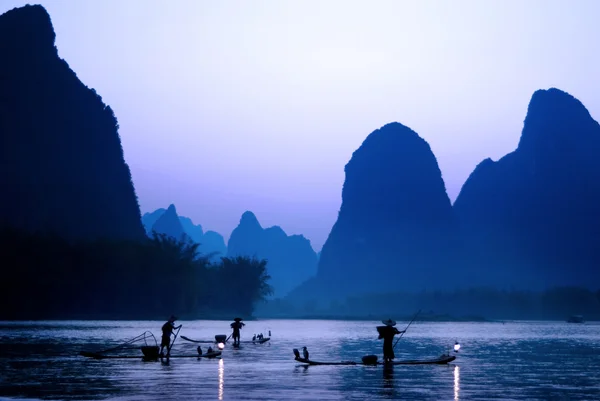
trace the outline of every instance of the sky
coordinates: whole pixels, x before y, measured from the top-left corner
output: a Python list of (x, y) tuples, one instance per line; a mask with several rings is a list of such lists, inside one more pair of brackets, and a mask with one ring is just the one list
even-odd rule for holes
[(496, 160), (516, 148), (531, 95), (535, 90), (557, 87), (580, 99), (597, 121), (600, 117), (600, 1), (592, 0), (436, 0), (301, 0), (161, 0), (42, 0), (38, 1), (1, 0), (0, 13), (25, 4), (42, 4), (52, 17), (59, 54), (87, 86), (95, 89), (116, 113), (126, 160), (131, 170), (142, 213), (175, 204), (179, 213), (228, 238), (244, 211), (253, 210), (263, 227), (279, 225), (289, 234), (304, 234), (319, 252), (338, 216), (345, 165), (370, 132), (395, 120), (413, 129), (429, 143), (439, 163), (450, 199), (454, 201), (468, 176), (479, 162), (488, 157)]

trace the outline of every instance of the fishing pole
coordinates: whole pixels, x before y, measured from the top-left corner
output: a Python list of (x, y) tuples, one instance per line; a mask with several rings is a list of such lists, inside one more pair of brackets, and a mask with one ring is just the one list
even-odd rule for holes
[(403, 335), (416, 318), (417, 316), (421, 311), (421, 309), (419, 309), (419, 311), (415, 314), (413, 318), (409, 323), (405, 329), (400, 335), (396, 341), (393, 347), (394, 350), (395, 348), (395, 347), (400, 339), (401, 339)]
[(176, 339), (182, 326), (183, 325), (180, 325), (176, 334), (174, 338), (172, 343), (171, 344), (168, 349), (167, 356), (170, 356), (170, 351), (172, 347), (173, 346)]

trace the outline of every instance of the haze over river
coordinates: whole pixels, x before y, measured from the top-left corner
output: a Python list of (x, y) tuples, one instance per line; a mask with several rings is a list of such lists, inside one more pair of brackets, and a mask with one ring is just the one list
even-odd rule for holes
[[(560, 322), (434, 323), (415, 321), (396, 347), (396, 359), (432, 358), (447, 352), (457, 340), (462, 345), (455, 362), (446, 366), (396, 366), (390, 371), (378, 366), (303, 366), (294, 360), (292, 349), (307, 346), (312, 360), (323, 361), (359, 360), (365, 354), (382, 355), (382, 342), (377, 340), (376, 321), (259, 320), (247, 321), (242, 331), (242, 341), (250, 339), (254, 333), (272, 334), (271, 341), (261, 345), (243, 343), (239, 350), (227, 345), (220, 360), (198, 360), (194, 358), (173, 358), (168, 365), (157, 362), (143, 362), (139, 359), (92, 360), (78, 355), (81, 350), (96, 351), (112, 347), (150, 330), (160, 340), (161, 321), (84, 321), (0, 322), (0, 398), (52, 399), (185, 400), (368, 400), (391, 399), (444, 400), (509, 399), (513, 400), (554, 399), (583, 400), (600, 399), (600, 323), (571, 324)], [(172, 350), (174, 356), (195, 354), (197, 344), (182, 340), (181, 335), (198, 340), (212, 340), (215, 334), (230, 334), (229, 321), (179, 321), (183, 326)], [(140, 349), (129, 349), (128, 355), (141, 355)], [(398, 328), (403, 329), (408, 322), (398, 322)], [(205, 350), (210, 344), (200, 344)]]

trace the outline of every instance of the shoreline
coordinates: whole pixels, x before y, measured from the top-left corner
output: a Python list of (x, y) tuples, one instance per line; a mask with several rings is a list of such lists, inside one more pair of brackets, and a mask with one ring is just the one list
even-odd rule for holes
[[(520, 318), (490, 319), (478, 316), (428, 316), (418, 317), (414, 322), (443, 323), (496, 323), (527, 322), (550, 322), (567, 323), (575, 325), (584, 325), (588, 323), (593, 323), (600, 322), (600, 319), (591, 319), (581, 323), (570, 323), (563, 319), (539, 318)], [(68, 322), (76, 321), (91, 322), (141, 322), (145, 321), (154, 322), (166, 320), (159, 318), (113, 318), (107, 317), (97, 318), (89, 317), (85, 318), (81, 317), (74, 318), (68, 317), (62, 318), (22, 319), (0, 319), (0, 325), (7, 323), (17, 323)], [(326, 315), (312, 314), (314, 315), (284, 316), (260, 316), (244, 318), (244, 321), (289, 320), (313, 320), (336, 321), (379, 321), (383, 318), (379, 316), (348, 316)], [(228, 322), (233, 320), (210, 316), (212, 317), (185, 317), (177, 320), (182, 322), (191, 321), (221, 321)], [(410, 321), (413, 316), (399, 316), (394, 319), (399, 322)]]

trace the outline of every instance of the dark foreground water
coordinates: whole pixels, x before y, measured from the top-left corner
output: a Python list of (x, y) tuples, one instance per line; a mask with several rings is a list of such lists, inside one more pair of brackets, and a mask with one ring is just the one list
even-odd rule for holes
[[(302, 366), (293, 360), (292, 348), (308, 347), (312, 359), (322, 361), (359, 360), (364, 354), (381, 354), (381, 342), (377, 340), (376, 322), (295, 320), (246, 321), (241, 340), (249, 340), (253, 333), (272, 331), (272, 342), (261, 345), (245, 344), (238, 350), (226, 347), (221, 360), (171, 359), (169, 365), (135, 359), (121, 360), (91, 360), (77, 355), (80, 350), (102, 350), (149, 330), (158, 336), (162, 322), (71, 321), (59, 322), (0, 322), (0, 398), (57, 399), (180, 400), (373, 400), (382, 399), (459, 400), (492, 399), (531, 400), (535, 399), (600, 400), (600, 323), (572, 324), (557, 322), (454, 323), (414, 323), (396, 347), (398, 359), (437, 357), (458, 341), (463, 345), (453, 364), (445, 366), (396, 366), (390, 371), (381, 367), (349, 366)], [(214, 339), (215, 334), (229, 334), (227, 321), (183, 321), (182, 335), (195, 339)], [(172, 355), (194, 354), (196, 345), (177, 338)], [(139, 354), (139, 350), (131, 349), (130, 354)], [(406, 323), (399, 322), (402, 329)]]

